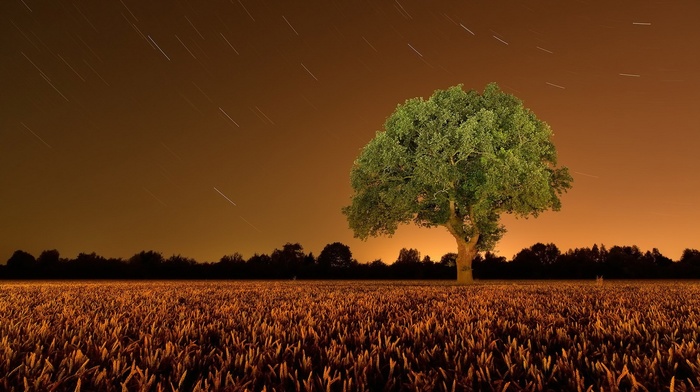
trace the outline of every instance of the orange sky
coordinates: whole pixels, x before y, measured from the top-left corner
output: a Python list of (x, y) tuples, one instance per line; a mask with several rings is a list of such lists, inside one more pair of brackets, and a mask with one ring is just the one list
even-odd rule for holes
[(5, 260), (18, 248), (37, 255), (44, 249), (58, 249), (65, 258), (92, 251), (105, 256), (127, 258), (143, 249), (181, 255), (214, 262), (227, 253), (268, 253), (288, 242), (298, 242), (317, 256), (325, 244), (338, 241), (348, 244), (359, 261), (394, 261), (401, 247), (414, 247), (436, 259), (457, 247), (445, 229), (400, 228), (395, 237), (355, 241), (339, 209), (350, 201), (349, 173), (353, 160), (400, 102), (460, 83), (480, 91), (491, 80), (519, 98), (553, 129), (561, 163), (569, 167), (576, 180), (560, 211), (525, 220), (503, 218), (508, 230), (496, 252), (507, 257), (536, 242), (554, 242), (562, 249), (593, 245), (638, 245), (644, 250), (655, 247), (676, 260), (684, 248), (698, 248), (700, 165), (696, 152), (700, 141), (700, 24), (699, 1), (486, 2), (420, 1), (353, 2), (244, 0), (227, 2), (107, 0), (103, 2), (8, 0), (0, 6), (0, 212), (0, 260)]

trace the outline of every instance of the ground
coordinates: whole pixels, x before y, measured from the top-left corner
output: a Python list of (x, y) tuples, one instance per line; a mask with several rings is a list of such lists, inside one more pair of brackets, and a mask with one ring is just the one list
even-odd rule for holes
[(469, 287), (452, 286), (450, 282), (431, 282), (185, 281), (177, 282), (6, 282), (0, 284), (0, 375), (0, 390), (123, 390), (248, 390), (512, 390), (692, 390), (700, 384), (700, 351), (698, 347), (700, 328), (700, 282), (605, 282), (602, 287), (591, 282), (481, 282)]

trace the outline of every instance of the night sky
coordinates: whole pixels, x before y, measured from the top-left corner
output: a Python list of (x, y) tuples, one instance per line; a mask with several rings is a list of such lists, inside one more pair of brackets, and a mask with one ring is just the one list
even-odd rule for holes
[(508, 232), (496, 248), (506, 258), (537, 242), (555, 242), (562, 250), (593, 245), (638, 245), (643, 251), (654, 247), (676, 260), (684, 248), (698, 248), (700, 165), (697, 154), (700, 137), (700, 1), (681, 1), (275, 1), (269, 0), (135, 1), (2, 0), (0, 10), (0, 260), (7, 260), (17, 248), (38, 255), (43, 249), (58, 249), (65, 258), (82, 252), (127, 258), (143, 249), (213, 261), (228, 253), (268, 253), (288, 242), (299, 242), (317, 256), (325, 244), (338, 241), (348, 244), (357, 260), (393, 262), (402, 247), (414, 247), (436, 259), (457, 247), (445, 228), (423, 229), (403, 225), (394, 237), (356, 241), (339, 209), (350, 202), (349, 172), (353, 161), (400, 102), (457, 84), (481, 91), (491, 81), (518, 97), (553, 129), (560, 163), (569, 167), (575, 179), (573, 189), (562, 198), (563, 210), (527, 220), (504, 217)]

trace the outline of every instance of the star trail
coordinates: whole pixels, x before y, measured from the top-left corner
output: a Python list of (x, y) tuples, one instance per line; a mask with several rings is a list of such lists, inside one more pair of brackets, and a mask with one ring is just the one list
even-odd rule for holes
[(400, 102), (457, 84), (480, 91), (492, 81), (519, 98), (553, 129), (561, 164), (569, 167), (575, 178), (574, 188), (564, 196), (562, 212), (544, 214), (535, 221), (503, 217), (508, 231), (495, 252), (507, 257), (537, 242), (553, 242), (563, 250), (597, 244), (654, 247), (676, 259), (684, 248), (697, 246), (697, 223), (700, 218), (700, 162), (697, 158), (700, 95), (699, 2), (457, 2), (387, 1), (331, 2), (316, 0), (299, 2), (238, 0), (225, 2), (104, 0), (99, 2), (73, 1), (6, 0), (0, 7), (0, 260), (6, 260), (16, 248), (35, 253), (56, 248), (66, 257), (93, 251), (108, 257), (128, 257), (144, 249), (189, 256), (201, 261), (216, 261), (224, 254), (268, 253), (290, 241), (317, 255), (326, 244), (338, 241), (349, 245), (358, 261), (394, 261), (401, 247), (416, 248), (435, 259), (455, 248), (447, 231), (402, 226), (394, 237), (355, 241), (339, 208), (350, 202), (349, 172), (352, 162)]

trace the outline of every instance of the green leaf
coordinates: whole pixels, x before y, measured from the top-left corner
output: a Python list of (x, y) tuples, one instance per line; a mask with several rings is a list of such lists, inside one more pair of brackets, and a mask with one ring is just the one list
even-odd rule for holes
[[(356, 237), (365, 239), (371, 236), (392, 235), (400, 224), (412, 222), (425, 227), (450, 224), (463, 239), (479, 234), (478, 247), (482, 250), (491, 249), (506, 230), (498, 222), (503, 212), (523, 217), (536, 216), (543, 211), (561, 209), (560, 195), (571, 187), (572, 178), (565, 167), (556, 167), (556, 150), (551, 140), (552, 132), (548, 125), (540, 120), (515, 97), (501, 91), (495, 83), (490, 83), (481, 95), (475, 91), (464, 91), (461, 85), (437, 91), (427, 100), (420, 98), (409, 99), (388, 117), (383, 128), (363, 149), (352, 167), (350, 179), (353, 192), (350, 205), (342, 209)], [(451, 201), (455, 207), (453, 213), (450, 208)]]

